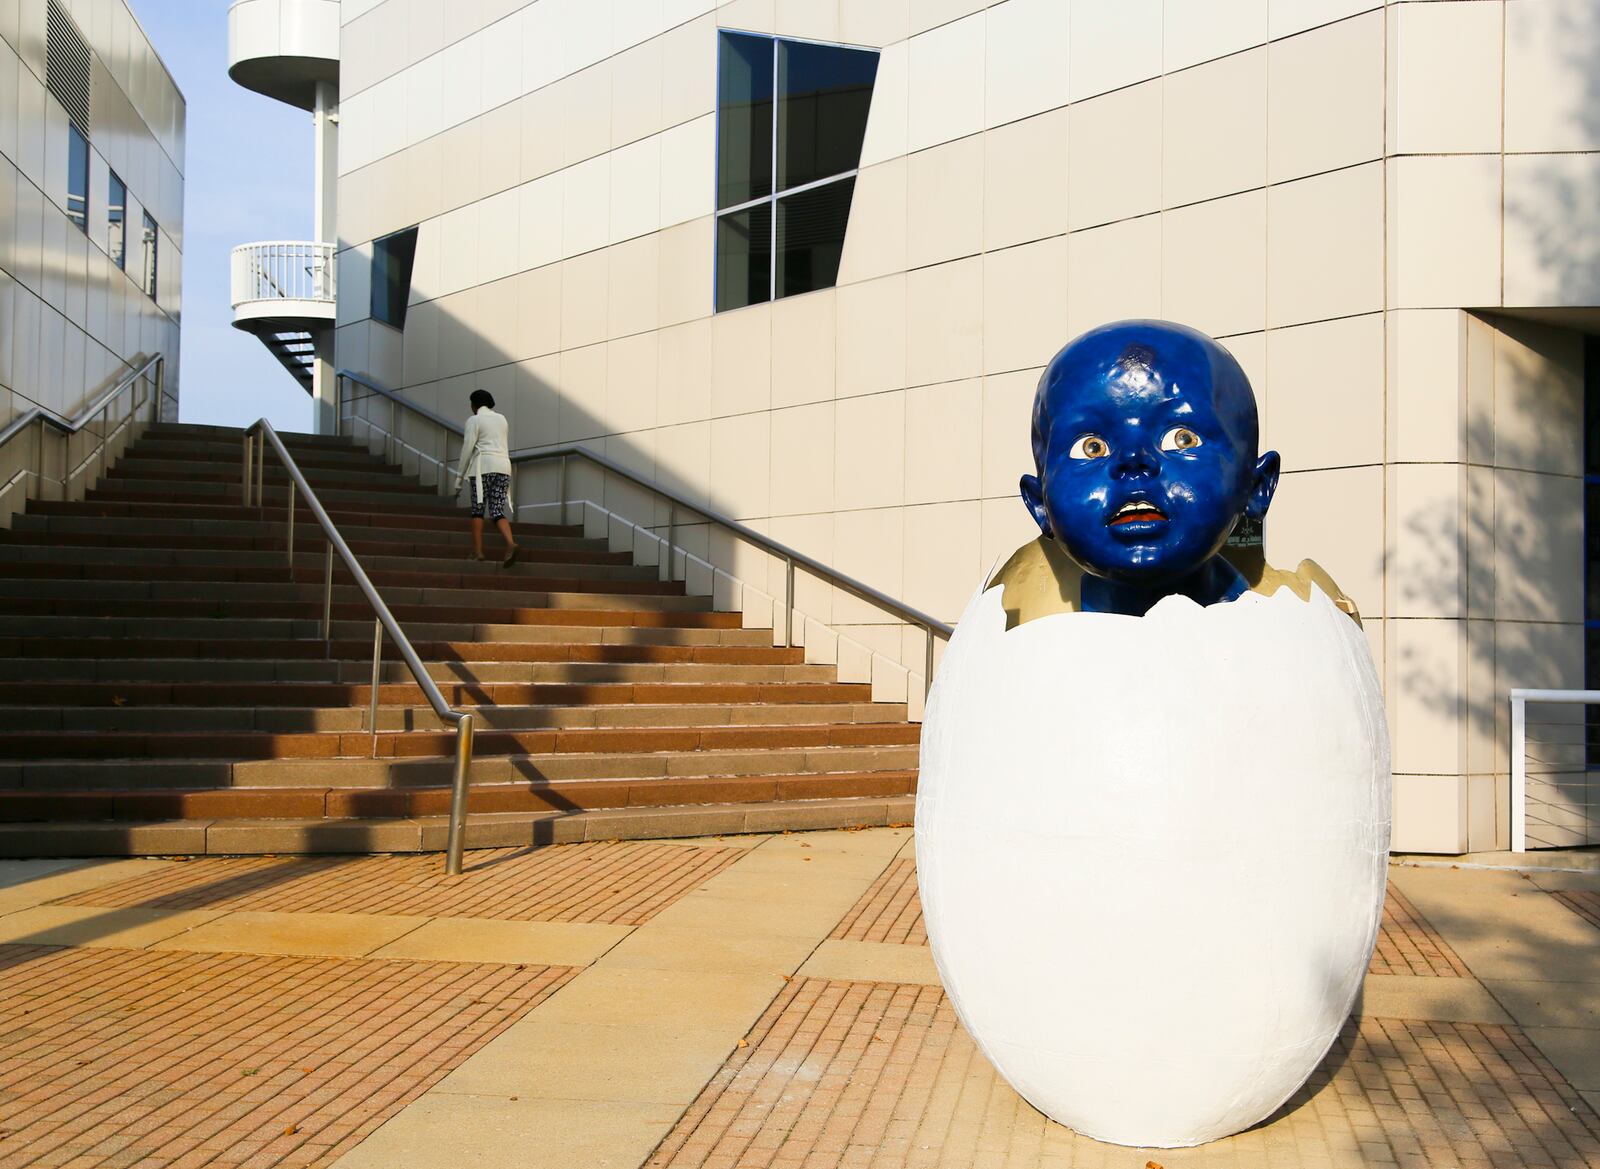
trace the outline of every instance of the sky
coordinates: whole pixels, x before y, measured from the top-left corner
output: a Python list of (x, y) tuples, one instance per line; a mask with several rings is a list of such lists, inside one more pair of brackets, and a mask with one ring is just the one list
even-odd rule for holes
[(135, 13), (186, 98), (185, 217), (180, 387), (181, 421), (244, 426), (265, 415), (279, 430), (308, 431), (312, 418), (308, 396), (254, 336), (231, 327), (230, 249), (253, 241), (310, 239), (313, 223), (313, 140), (310, 114), (236, 86), (227, 75), (227, 0), (130, 0)]

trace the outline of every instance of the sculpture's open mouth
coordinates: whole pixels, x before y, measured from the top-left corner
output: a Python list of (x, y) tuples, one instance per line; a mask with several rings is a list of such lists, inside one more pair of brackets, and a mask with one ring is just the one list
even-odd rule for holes
[(1122, 505), (1109, 519), (1108, 525), (1114, 527), (1136, 524), (1149, 524), (1168, 521), (1167, 514), (1154, 504), (1146, 500), (1132, 500)]

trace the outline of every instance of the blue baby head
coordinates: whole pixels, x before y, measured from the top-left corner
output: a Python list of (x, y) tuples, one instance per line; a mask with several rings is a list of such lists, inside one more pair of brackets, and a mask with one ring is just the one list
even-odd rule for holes
[(1032, 418), (1032, 438), (1037, 474), (1021, 477), (1021, 496), (1044, 534), (1055, 539), (1088, 575), (1145, 593), (1184, 591), (1204, 603), (1237, 596), (1242, 586), (1216, 555), (1242, 515), (1264, 518), (1276, 485), (1280, 460), (1274, 451), (1259, 455), (1257, 410), (1249, 381), (1234, 357), (1216, 341), (1191, 328), (1163, 321), (1133, 320), (1104, 325), (1077, 337), (1052, 359), (1038, 383)]

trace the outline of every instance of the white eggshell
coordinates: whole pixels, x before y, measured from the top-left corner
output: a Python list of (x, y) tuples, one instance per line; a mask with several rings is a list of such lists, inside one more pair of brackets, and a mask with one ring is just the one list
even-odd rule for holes
[(1288, 590), (1207, 607), (1169, 597), (1142, 618), (1086, 613), (1047, 616), (1007, 631), (999, 587), (974, 597), (951, 640), (926, 710), (916, 811), (919, 886), (933, 955), (952, 1004), (980, 1048), (1023, 1097), (1051, 1118), (1095, 1139), (1162, 1148), (1196, 1144), (1240, 1131), (1270, 1115), (1315, 1069), (1351, 1009), (1375, 942), (1384, 894), (1390, 822), (1390, 756), (1382, 696), (1365, 637), (1319, 590), (1304, 602)]

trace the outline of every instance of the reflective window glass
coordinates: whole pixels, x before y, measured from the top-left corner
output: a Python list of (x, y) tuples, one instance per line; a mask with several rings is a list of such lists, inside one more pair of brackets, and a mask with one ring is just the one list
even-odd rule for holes
[(770, 297), (772, 250), (772, 206), (770, 202), (760, 202), (741, 211), (726, 213), (718, 218), (717, 236), (716, 309), (721, 311), (767, 301)]
[(68, 217), (82, 231), (87, 233), (89, 164), (89, 142), (74, 124), (68, 123), (68, 179), (66, 208)]
[(112, 171), (109, 175), (107, 208), (108, 228), (108, 252), (114, 264), (120, 269), (125, 268), (126, 259), (125, 238), (125, 222), (127, 195), (126, 185)]
[(776, 295), (781, 297), (833, 286), (836, 282), (855, 179), (850, 177), (780, 198), (777, 203)]
[(727, 33), (721, 36), (718, 72), (718, 208), (730, 207), (771, 194), (772, 134), (773, 41), (766, 37)]
[(878, 53), (803, 42), (779, 41), (778, 48), (779, 101), (777, 114), (778, 190), (782, 191), (856, 169), (859, 163), (878, 60)]
[(371, 280), (371, 317), (398, 329), (404, 326), (418, 232), (416, 226), (374, 241)]
[(153, 300), (156, 296), (158, 268), (159, 227), (148, 212), (144, 212), (142, 226), (143, 260), (141, 272), (141, 287)]

